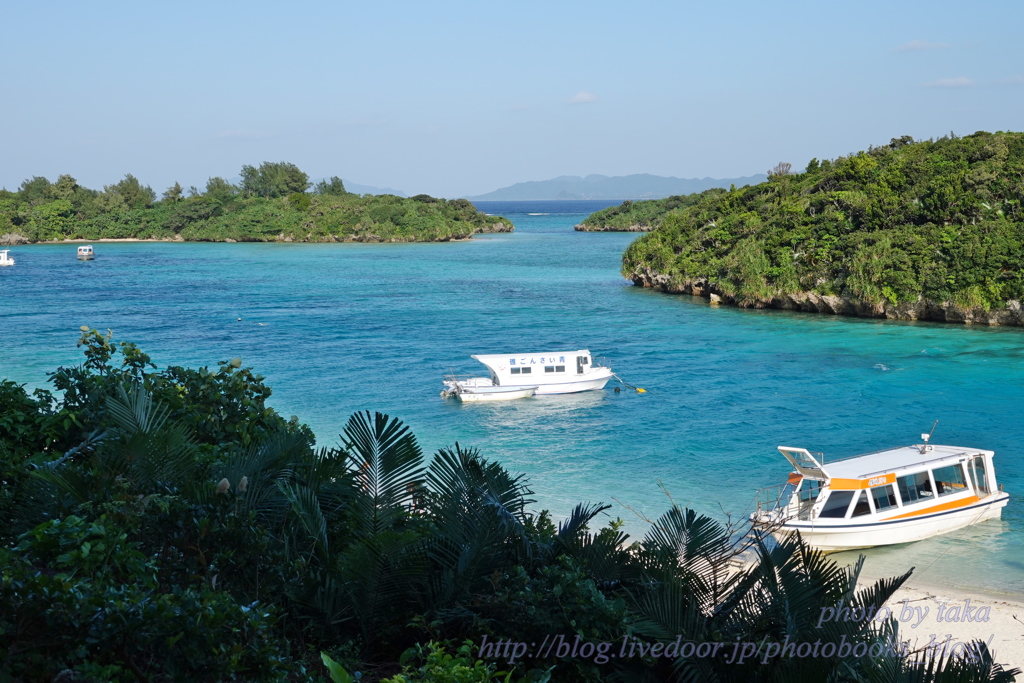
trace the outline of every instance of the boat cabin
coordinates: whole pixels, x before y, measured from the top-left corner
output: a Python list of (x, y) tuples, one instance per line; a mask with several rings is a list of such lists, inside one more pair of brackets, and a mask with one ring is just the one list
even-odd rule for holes
[(804, 448), (778, 447), (794, 468), (786, 484), (760, 491), (754, 522), (775, 527), (779, 537), (798, 530), (813, 546), (830, 550), (909, 542), (999, 516), (1008, 499), (996, 484), (992, 451), (954, 446), (928, 445), (926, 438), (924, 444), (881, 451), (827, 463)]
[(89, 245), (85, 245), (83, 246), (79, 246), (77, 250), (77, 258), (80, 260), (90, 260), (94, 258), (93, 246)]
[(552, 380), (562, 378), (574, 377), (586, 374), (595, 366), (588, 349), (568, 352), (554, 352), (516, 355), (506, 354), (476, 355), (470, 356), (487, 366), (496, 385), (528, 383), (540, 378)]
[(8, 257), (9, 250), (0, 250), (0, 266), (11, 266), (15, 265), (15, 259)]

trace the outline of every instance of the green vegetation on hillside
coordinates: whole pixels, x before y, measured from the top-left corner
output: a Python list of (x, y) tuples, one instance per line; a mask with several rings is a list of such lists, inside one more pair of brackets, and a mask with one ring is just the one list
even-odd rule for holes
[(267, 162), (257, 167), (243, 166), (238, 187), (219, 177), (209, 178), (204, 191), (193, 187), (186, 191), (177, 183), (166, 190), (158, 201), (155, 192), (130, 174), (117, 183), (105, 186), (102, 192), (81, 187), (73, 177), (62, 174), (54, 184), (40, 176), (25, 181), (16, 193), (0, 189), (0, 244), (77, 239), (129, 238), (198, 241), (444, 241), (467, 238), (478, 232), (510, 231), (513, 225), (505, 219), (480, 213), (465, 199), (446, 201), (421, 194), (408, 200), (391, 195), (363, 196), (347, 193), (339, 177), (319, 182), (311, 190), (308, 176), (292, 164)]
[(689, 206), (699, 201), (706, 194), (721, 191), (713, 189), (698, 193), (668, 197), (661, 199), (636, 201), (626, 200), (620, 205), (607, 208), (593, 213), (574, 228), (578, 231), (607, 231), (646, 232), (659, 227), (667, 214), (674, 210)]
[(952, 309), (1017, 315), (1024, 288), (1024, 133), (982, 133), (920, 142), (902, 136), (881, 147), (829, 161), (812, 160), (804, 173), (790, 174), (788, 164), (780, 164), (763, 184), (740, 189), (707, 191), (695, 202), (665, 215), (659, 228), (635, 241), (623, 255), (623, 273), (636, 283), (672, 291), (719, 295), (742, 306), (802, 307), (800, 296), (833, 297), (850, 302), (854, 309), (833, 311), (897, 317), (945, 318)]
[(295, 417), (286, 420), (267, 404), (271, 389), (237, 358), (211, 369), (157, 368), (142, 350), (83, 327), (84, 364), (52, 373), (55, 395), (0, 381), (0, 681), (317, 681), (329, 673), (333, 681), (445, 682), (720, 681), (724, 683), (803, 681), (1011, 682), (982, 642), (943, 658), (936, 649), (910, 654), (894, 619), (825, 619), (824, 610), (873, 615), (910, 574), (856, 589), (860, 565), (845, 570), (795, 539), (770, 547), (756, 545), (752, 564), (737, 573), (729, 568), (744, 530), (732, 530), (709, 518), (674, 505), (634, 542), (615, 520), (599, 526), (603, 505), (581, 504), (557, 526), (546, 512), (534, 512), (527, 480), (459, 443), (425, 458), (414, 436), (397, 420), (367, 411), (350, 417), (338, 447), (314, 448), (312, 433)]

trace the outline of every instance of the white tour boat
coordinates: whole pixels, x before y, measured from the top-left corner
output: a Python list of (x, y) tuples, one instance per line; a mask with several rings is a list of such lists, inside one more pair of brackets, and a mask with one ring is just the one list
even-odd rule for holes
[(954, 446), (928, 445), (928, 434), (922, 434), (923, 444), (881, 451), (826, 463), (804, 448), (778, 447), (794, 468), (786, 484), (758, 491), (757, 510), (750, 516), (755, 525), (767, 529), (779, 539), (798, 531), (811, 546), (824, 551), (832, 551), (912, 542), (965, 527), (984, 520), (998, 518), (1009, 497), (996, 483), (992, 451)]
[(9, 250), (0, 250), (0, 266), (11, 266), (15, 265), (15, 260), (9, 257), (8, 254)]
[[(588, 350), (546, 353), (473, 355), (472, 358), (484, 364), (490, 372), (490, 376), (461, 379), (454, 376), (446, 376), (443, 396), (461, 396), (465, 392), (471, 390), (478, 392), (483, 388), (502, 388), (502, 393), (514, 389), (533, 389), (532, 395), (560, 394), (602, 389), (614, 375), (611, 369), (595, 361)], [(516, 399), (522, 396), (509, 396)]]
[(94, 255), (93, 248), (90, 244), (85, 246), (79, 246), (77, 250), (77, 258), (80, 260), (94, 260)]

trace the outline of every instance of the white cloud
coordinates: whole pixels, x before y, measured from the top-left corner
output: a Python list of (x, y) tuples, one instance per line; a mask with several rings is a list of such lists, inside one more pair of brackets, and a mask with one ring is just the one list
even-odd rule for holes
[(942, 49), (946, 49), (951, 47), (950, 43), (934, 42), (919, 39), (917, 40), (913, 40), (895, 48), (893, 50), (897, 52), (916, 51)]
[(568, 103), (573, 104), (583, 104), (595, 102), (598, 100), (597, 95), (586, 91), (580, 91), (568, 99)]
[(969, 87), (976, 85), (975, 80), (962, 76), (960, 77), (939, 79), (925, 84), (926, 87), (952, 88)]

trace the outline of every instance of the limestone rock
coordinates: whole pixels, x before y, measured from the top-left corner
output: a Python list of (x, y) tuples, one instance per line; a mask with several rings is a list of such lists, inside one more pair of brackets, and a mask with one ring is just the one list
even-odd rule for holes
[(920, 298), (915, 302), (890, 303), (864, 301), (845, 296), (812, 292), (780, 293), (763, 300), (741, 300), (704, 278), (680, 279), (644, 267), (633, 272), (628, 277), (635, 285), (674, 294), (685, 294), (707, 298), (713, 305), (723, 303), (749, 308), (770, 308), (837, 315), (905, 320), (924, 320), (965, 324), (1024, 326), (1024, 309), (1020, 301), (1010, 300), (1003, 309), (966, 308), (949, 301), (937, 302)]
[(503, 220), (475, 229), (474, 234), (493, 233), (497, 233), (514, 232), (514, 225), (509, 221), (503, 218)]
[(7, 233), (0, 236), (0, 246), (15, 246), (29, 243), (29, 239), (18, 233)]

